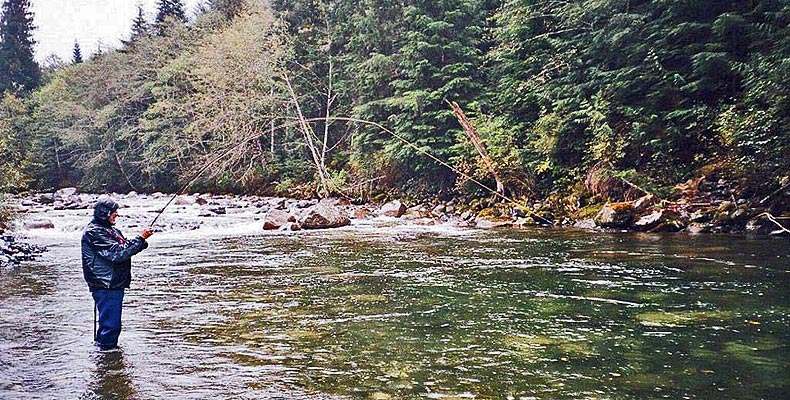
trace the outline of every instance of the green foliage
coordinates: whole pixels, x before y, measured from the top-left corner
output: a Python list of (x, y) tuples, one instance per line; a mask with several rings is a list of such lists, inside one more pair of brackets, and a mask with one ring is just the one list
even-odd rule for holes
[[(157, 13), (154, 24), (158, 35), (166, 35), (173, 27), (187, 22), (186, 14), (182, 0), (157, 0)], [(133, 35), (141, 27), (134, 26)]]
[(29, 123), (29, 110), (23, 100), (7, 92), (0, 100), (0, 161), (0, 193), (19, 191), (25, 189), (31, 178), (30, 173), (31, 164), (28, 158), (28, 152), (27, 137), (24, 132), (25, 128)]
[(53, 69), (46, 84), (27, 98), (4, 101), (2, 152), (14, 162), (6, 164), (5, 185), (47, 187), (76, 183), (89, 190), (173, 190), (190, 181), (200, 167), (216, 162), (193, 186), (221, 190), (313, 194), (364, 189), (368, 195), (396, 190), (420, 197), (456, 190), (474, 196), (487, 195), (412, 146), (453, 164), (464, 173), (493, 187), (492, 165), (482, 160), (446, 102), (457, 101), (469, 116), (508, 194), (538, 198), (575, 187), (606, 166), (600, 182), (626, 180), (658, 190), (685, 180), (700, 167), (721, 161), (737, 166), (737, 174), (773, 179), (788, 170), (790, 111), (786, 78), (790, 72), (790, 6), (785, 1), (573, 0), (559, 3), (530, 0), (483, 1), (275, 0), (270, 8), (261, 1), (211, 0), (204, 9), (206, 13), (186, 25), (181, 1), (160, 0), (155, 35), (151, 35), (140, 9), (124, 48), (97, 56), (87, 62)]
[[(495, 112), (534, 131), (536, 156), (525, 164), (537, 164), (538, 172), (553, 172), (545, 177), (553, 180), (560, 176), (574, 178), (598, 162), (605, 161), (622, 170), (635, 170), (654, 177), (668, 185), (682, 179), (694, 169), (726, 154), (738, 142), (742, 153), (765, 162), (771, 149), (781, 150), (780, 138), (786, 135), (777, 118), (769, 119), (762, 114), (787, 115), (767, 110), (786, 101), (776, 82), (754, 66), (768, 53), (773, 57), (771, 65), (778, 66), (787, 58), (787, 6), (778, 2), (766, 1), (750, 3), (689, 1), (606, 2), (589, 0), (560, 3), (515, 0), (505, 1), (494, 17), (497, 43), (487, 55), (497, 90), (486, 104)], [(778, 97), (760, 104), (750, 101), (748, 86), (767, 85)]]
[(33, 58), (33, 46), (35, 42), (32, 37), (33, 26), (33, 16), (29, 9), (30, 5), (30, 0), (5, 0), (2, 5), (2, 15), (0, 15), (0, 95), (5, 91), (20, 92), (29, 92), (39, 85), (41, 78), (41, 73), (38, 65)]
[(74, 64), (78, 64), (83, 62), (83, 60), (81, 50), (79, 44), (75, 40), (75, 42), (72, 54), (72, 61)]

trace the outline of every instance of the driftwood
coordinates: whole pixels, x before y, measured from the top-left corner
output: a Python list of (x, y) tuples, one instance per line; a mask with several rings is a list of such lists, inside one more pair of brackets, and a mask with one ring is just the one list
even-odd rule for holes
[(754, 217), (757, 218), (764, 216), (771, 222), (778, 226), (780, 229), (778, 230), (773, 233), (780, 232), (786, 233), (790, 234), (790, 230), (777, 221), (777, 217), (775, 217), (771, 214), (767, 212), (764, 212)]
[(495, 163), (488, 154), (485, 146), (482, 142), (477, 132), (463, 112), (459, 105), (455, 102), (448, 102), (452, 108), (461, 125), (483, 161), (488, 171), (493, 177), (496, 183), (496, 189), (497, 193), (502, 194), (504, 193), (504, 185), (502, 180), (497, 171)]

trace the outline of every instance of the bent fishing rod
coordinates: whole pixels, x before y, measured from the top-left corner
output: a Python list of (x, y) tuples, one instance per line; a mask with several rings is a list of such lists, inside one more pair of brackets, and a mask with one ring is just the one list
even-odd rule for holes
[[(538, 219), (552, 226), (551, 221), (537, 214), (533, 211), (511, 198), (493, 189), (466, 173), (456, 168), (416, 145), (397, 133), (376, 122), (352, 117), (320, 117), (305, 119), (293, 117), (277, 117), (283, 119), (289, 119), (294, 120), (277, 126), (271, 127), (269, 131), (275, 131), (303, 124), (307, 122), (322, 122), (341, 121), (358, 123), (375, 127), (399, 140), (406, 145), (459, 175), (500, 198), (518, 207), (523, 211), (527, 212), (531, 217)], [(149, 226), (152, 228), (158, 219), (175, 199), (179, 195), (196, 181), (201, 175), (218, 161), (222, 159), (240, 146), (257, 139), (261, 136), (256, 134), (231, 145), (222, 153), (203, 166), (195, 175), (192, 179), (183, 185), (170, 199), (166, 204), (157, 214)]]

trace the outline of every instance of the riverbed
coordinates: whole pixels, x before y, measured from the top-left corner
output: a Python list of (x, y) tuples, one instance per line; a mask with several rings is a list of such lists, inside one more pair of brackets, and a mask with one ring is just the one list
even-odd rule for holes
[[(91, 299), (83, 281), (79, 257), (80, 230), (88, 221), (91, 210), (46, 210), (25, 216), (53, 220), (56, 229), (22, 231), (30, 242), (49, 247), (37, 260), (0, 272), (0, 398), (167, 399), (316, 399), (339, 398), (382, 399), (660, 399), (783, 399), (790, 390), (790, 254), (787, 240), (718, 235), (596, 233), (587, 231), (540, 229), (499, 230), (413, 224), (393, 218), (373, 218), (336, 229), (312, 231), (262, 231), (259, 216), (250, 210), (200, 218), (189, 204), (169, 209), (162, 218), (164, 228), (150, 239), (150, 248), (134, 258), (132, 287), (126, 293), (120, 351), (100, 352), (92, 345), (93, 314)], [(167, 199), (131, 201), (121, 211), (120, 228), (131, 237)]]

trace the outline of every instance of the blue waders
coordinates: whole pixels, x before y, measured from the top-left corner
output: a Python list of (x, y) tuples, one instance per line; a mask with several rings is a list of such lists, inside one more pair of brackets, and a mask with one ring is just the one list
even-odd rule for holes
[(124, 289), (114, 290), (98, 289), (91, 293), (95, 303), (95, 310), (98, 310), (98, 327), (95, 331), (94, 339), (97, 345), (103, 350), (109, 350), (117, 347), (118, 340), (121, 330), (121, 323), (122, 305), (124, 294)]

